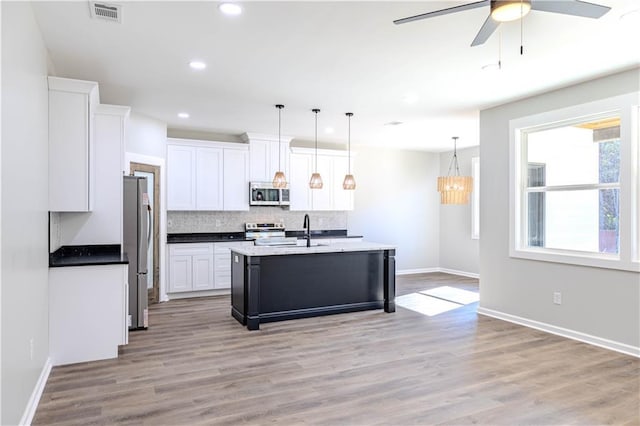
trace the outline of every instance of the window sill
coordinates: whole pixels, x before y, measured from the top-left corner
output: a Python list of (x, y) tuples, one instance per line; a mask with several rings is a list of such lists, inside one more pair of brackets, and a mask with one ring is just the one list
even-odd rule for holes
[(573, 265), (600, 268), (618, 270), (636, 272), (640, 272), (640, 262), (634, 261), (625, 261), (620, 259), (618, 255), (597, 254), (573, 252), (560, 250), (546, 249), (542, 250), (536, 249), (512, 249), (510, 252), (510, 257), (515, 258)]

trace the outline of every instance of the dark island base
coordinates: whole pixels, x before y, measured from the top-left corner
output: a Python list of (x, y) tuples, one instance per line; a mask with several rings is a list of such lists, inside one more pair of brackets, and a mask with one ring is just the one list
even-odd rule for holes
[(261, 323), (375, 309), (383, 309), (387, 312), (395, 312), (395, 269), (394, 250), (266, 256), (246, 256), (232, 251), (232, 316), (250, 330), (258, 330)]

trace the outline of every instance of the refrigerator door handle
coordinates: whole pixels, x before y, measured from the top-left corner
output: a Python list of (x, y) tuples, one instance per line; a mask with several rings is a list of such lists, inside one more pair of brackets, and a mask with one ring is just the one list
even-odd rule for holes
[(147, 235), (147, 247), (151, 246), (150, 245), (152, 232), (152, 215), (151, 217), (152, 211), (150, 206), (146, 206), (148, 207), (148, 218), (147, 222), (148, 226)]

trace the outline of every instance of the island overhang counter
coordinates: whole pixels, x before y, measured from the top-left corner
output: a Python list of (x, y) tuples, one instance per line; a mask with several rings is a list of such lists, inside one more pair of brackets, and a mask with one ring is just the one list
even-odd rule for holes
[(231, 253), (231, 315), (250, 330), (258, 330), (261, 323), (382, 308), (387, 313), (395, 312), (395, 246), (368, 242), (350, 243), (346, 242), (308, 247), (302, 246), (257, 246), (232, 248)]

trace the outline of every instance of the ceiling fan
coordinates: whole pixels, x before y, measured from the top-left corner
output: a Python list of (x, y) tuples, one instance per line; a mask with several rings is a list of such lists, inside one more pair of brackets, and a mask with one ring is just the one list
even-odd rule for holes
[(512, 21), (524, 17), (530, 10), (534, 10), (578, 16), (598, 19), (609, 11), (610, 7), (578, 0), (484, 0), (475, 2), (395, 20), (393, 24), (402, 24), (415, 21), (477, 8), (486, 6), (490, 6), (490, 13), (470, 46), (482, 45), (486, 41), (502, 22)]

